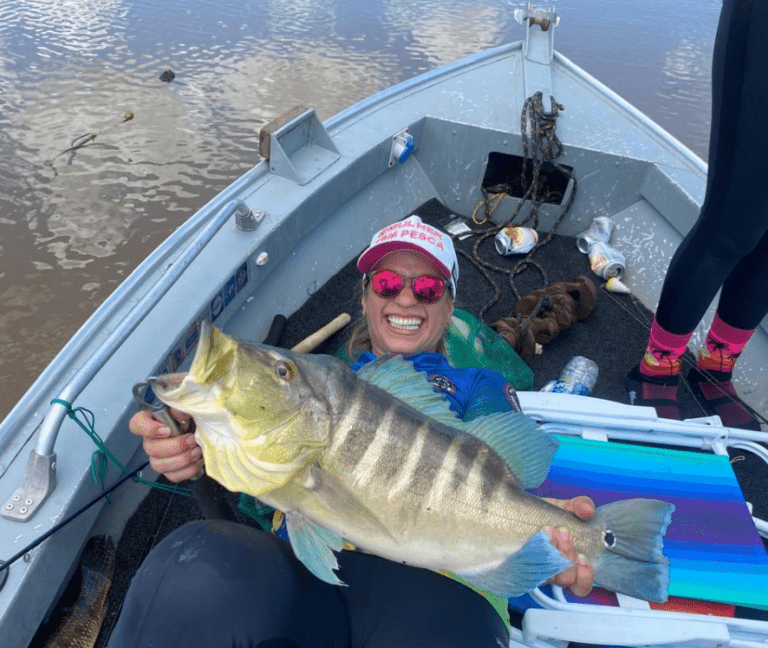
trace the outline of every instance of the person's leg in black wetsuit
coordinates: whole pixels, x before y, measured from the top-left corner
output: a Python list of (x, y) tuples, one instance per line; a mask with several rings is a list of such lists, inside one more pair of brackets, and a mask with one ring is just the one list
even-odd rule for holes
[(405, 566), (370, 555), (344, 551), (339, 556), (339, 576), (347, 586), (335, 586), (320, 581), (297, 560), (288, 542), (248, 526), (220, 521), (198, 521), (177, 529), (154, 548), (134, 577), (109, 644), (110, 648), (197, 648), (373, 648), (441, 646), (445, 648), (469, 646), (495, 648), (509, 645), (508, 629), (489, 602), (469, 588), (434, 572)]
[[(627, 387), (635, 404), (656, 406), (660, 415), (679, 419), (676, 403), (677, 377), (680, 372), (680, 359), (693, 332), (717, 293), (722, 288), (715, 321), (708, 337), (711, 341), (699, 357), (698, 370), (691, 375), (694, 382), (719, 382), (734, 399), (730, 378), (733, 363), (768, 310), (768, 194), (764, 190), (767, 166), (762, 155), (768, 143), (768, 3), (759, 0), (724, 0), (715, 42), (712, 73), (712, 112), (707, 189), (699, 218), (674, 255), (666, 275), (645, 355), (640, 364), (627, 377)], [(726, 424), (759, 427), (745, 409), (738, 406), (720, 410)], [(732, 361), (711, 380), (703, 376), (716, 365), (710, 360), (712, 348), (720, 350), (718, 360), (728, 357)]]

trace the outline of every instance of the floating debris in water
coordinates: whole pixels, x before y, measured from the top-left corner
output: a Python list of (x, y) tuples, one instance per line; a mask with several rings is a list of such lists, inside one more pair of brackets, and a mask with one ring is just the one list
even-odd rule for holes
[(605, 285), (605, 289), (611, 292), (623, 294), (628, 294), (631, 292), (626, 285), (621, 282), (618, 278), (612, 277), (607, 281)]
[[(97, 137), (111, 130), (120, 124), (130, 121), (134, 118), (134, 112), (128, 111), (123, 114), (123, 120), (105, 130), (98, 133), (87, 133), (77, 136), (72, 139), (70, 147), (57, 154), (53, 159), (44, 163), (52, 168), (55, 176), (57, 176), (58, 172), (54, 164), (55, 159), (63, 155), (69, 153), (69, 157), (67, 161), (67, 165), (71, 165), (77, 152), (81, 149), (90, 146), (105, 146), (111, 148), (118, 148), (113, 145), (95, 141)], [(131, 162), (130, 157), (126, 161)]]
[(159, 78), (162, 82), (169, 83), (173, 81), (175, 77), (175, 73), (169, 69), (161, 73)]

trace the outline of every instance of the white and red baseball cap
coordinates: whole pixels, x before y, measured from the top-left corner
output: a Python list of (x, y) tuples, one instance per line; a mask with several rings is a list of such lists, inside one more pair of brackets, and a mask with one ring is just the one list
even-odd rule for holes
[(451, 236), (423, 222), (419, 216), (414, 215), (392, 224), (375, 233), (369, 246), (361, 255), (357, 262), (358, 269), (365, 275), (386, 255), (397, 250), (411, 250), (421, 253), (433, 262), (448, 281), (451, 292), (455, 298), (459, 271), (458, 261)]

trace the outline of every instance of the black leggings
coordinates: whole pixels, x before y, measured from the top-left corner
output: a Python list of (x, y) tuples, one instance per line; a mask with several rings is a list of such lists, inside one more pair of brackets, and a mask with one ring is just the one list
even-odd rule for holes
[(267, 533), (243, 525), (221, 521), (197, 521), (175, 530), (153, 549), (136, 574), (127, 593), (121, 615), (110, 640), (109, 647), (174, 648), (331, 648), (438, 648), (505, 648), (509, 642), (508, 631), (498, 614), (484, 598), (467, 587), (431, 571), (408, 567), (370, 555), (345, 551), (339, 555), (340, 575), (347, 587), (330, 586), (313, 576), (295, 557), (288, 543)]
[(712, 112), (707, 189), (699, 218), (674, 255), (666, 275), (656, 315), (659, 326), (673, 334), (687, 334), (697, 326), (718, 291), (722, 287), (718, 308), (719, 315), (726, 323), (739, 329), (751, 330), (759, 324), (768, 311), (768, 167), (762, 159), (768, 149), (768, 2), (764, 0), (724, 0), (714, 46), (712, 77)]

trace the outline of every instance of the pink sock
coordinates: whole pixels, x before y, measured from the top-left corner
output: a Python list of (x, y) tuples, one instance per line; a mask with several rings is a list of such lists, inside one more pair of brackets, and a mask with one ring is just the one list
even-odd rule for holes
[(677, 376), (680, 372), (680, 359), (684, 354), (692, 333), (680, 335), (668, 332), (661, 328), (654, 317), (649, 337), (648, 345), (640, 365), (640, 371), (643, 375), (656, 377), (663, 376)]
[(705, 346), (700, 350), (697, 361), (697, 367), (706, 371), (716, 371), (731, 374), (736, 361), (751, 338), (755, 330), (744, 330), (733, 327), (726, 323), (716, 314), (706, 338)]

